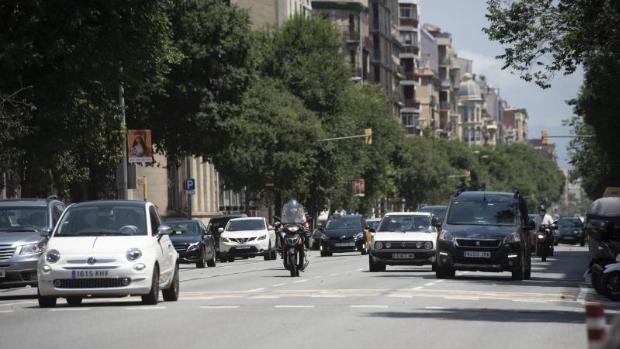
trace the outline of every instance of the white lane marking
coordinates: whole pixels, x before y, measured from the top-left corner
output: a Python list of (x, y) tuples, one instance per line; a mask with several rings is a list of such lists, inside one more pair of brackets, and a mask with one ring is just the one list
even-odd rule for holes
[(238, 305), (218, 305), (216, 306), (200, 306), (201, 309), (237, 309), (241, 307)]
[(576, 301), (583, 304), (584, 303), (587, 301), (587, 298), (590, 292), (589, 288), (586, 288), (582, 286), (579, 291)]
[(252, 289), (245, 292), (261, 292), (265, 290), (265, 288), (255, 288), (257, 289)]
[(423, 288), (423, 286), (419, 286), (412, 289), (416, 290), (419, 290)]
[(445, 281), (445, 279), (442, 279), (435, 281), (435, 283), (440, 283)]
[(137, 306), (139, 307), (128, 307), (124, 309), (129, 310), (159, 310), (166, 309), (166, 307), (164, 306), (141, 306), (143, 307)]
[(65, 311), (87, 311), (92, 309), (90, 308), (58, 308), (54, 309), (50, 309), (48, 310), (52, 312)]
[(316, 306), (312, 305), (275, 305), (274, 308), (313, 308)]
[(279, 287), (287, 285), (287, 283), (280, 283), (272, 285), (272, 287)]
[(320, 295), (311, 295), (311, 298), (345, 298), (345, 296), (343, 295), (322, 295), (318, 294)]
[(388, 294), (387, 297), (392, 298), (413, 298), (413, 295), (407, 294)]
[(435, 285), (435, 282), (432, 282), (425, 284), (424, 287), (430, 287)]
[(384, 309), (388, 308), (388, 305), (350, 305), (350, 308), (365, 308), (380, 309)]
[(514, 299), (511, 301), (515, 302), (532, 303), (548, 303), (548, 301), (535, 299)]
[(447, 309), (446, 307), (438, 306), (428, 306), (424, 308), (427, 310), (443, 310)]
[(0, 306), (12, 306), (17, 305), (30, 304), (34, 304), (37, 302), (17, 302), (15, 303), (4, 303), (0, 304)]
[(360, 268), (356, 270), (356, 271), (360, 272), (365, 270), (362, 268)]
[(480, 300), (480, 298), (479, 297), (475, 297), (459, 296), (447, 296), (449, 297), (444, 297), (444, 299), (451, 300)]
[(303, 279), (295, 281), (292, 283), (303, 283), (309, 281), (306, 279)]
[(14, 312), (14, 310), (0, 310), (0, 313), (10, 313)]
[(271, 295), (257, 295), (259, 296), (254, 296), (248, 298), (250, 299), (277, 299), (281, 298), (279, 296)]

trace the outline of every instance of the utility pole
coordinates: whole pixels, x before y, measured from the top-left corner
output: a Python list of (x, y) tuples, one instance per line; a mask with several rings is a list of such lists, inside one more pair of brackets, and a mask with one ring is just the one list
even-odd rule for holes
[[(118, 96), (118, 100), (121, 111), (121, 128), (123, 144), (123, 158), (121, 168), (121, 178), (120, 193), (119, 198), (125, 201), (128, 197), (127, 160), (127, 142), (126, 119), (125, 109), (124, 94), (124, 89), (121, 81), (119, 84)], [(123, 69), (122, 66), (119, 70), (119, 76), (122, 76)]]

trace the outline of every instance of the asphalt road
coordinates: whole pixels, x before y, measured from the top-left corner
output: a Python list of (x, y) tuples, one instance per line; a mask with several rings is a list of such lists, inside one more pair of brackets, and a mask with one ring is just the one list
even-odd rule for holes
[[(107, 299), (87, 299), (81, 307), (69, 307), (63, 300), (55, 309), (39, 309), (36, 300), (36, 289), (0, 290), (0, 348), (230, 348), (274, 348), (283, 346), (297, 348), (406, 348), (417, 347), (452, 348), (587, 348), (583, 302), (600, 299), (585, 283), (583, 277), (588, 261), (585, 247), (559, 246), (555, 256), (544, 263), (534, 257), (532, 280), (520, 282), (510, 281), (510, 274), (459, 272), (454, 280), (437, 280), (429, 267), (388, 267), (387, 272), (369, 273), (367, 256), (345, 254), (322, 258), (312, 251), (310, 267), (298, 278), (290, 278), (280, 261), (264, 261), (258, 258), (218, 264), (215, 268), (197, 269), (190, 265), (183, 265), (181, 273), (181, 299), (177, 302), (162, 302), (156, 306), (141, 306), (137, 298)], [(605, 300), (608, 318), (618, 313), (619, 305)]]

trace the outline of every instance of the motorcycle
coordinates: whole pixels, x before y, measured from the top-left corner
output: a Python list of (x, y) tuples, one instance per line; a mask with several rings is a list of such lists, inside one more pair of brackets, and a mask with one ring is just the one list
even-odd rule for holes
[(291, 277), (299, 276), (299, 272), (304, 270), (310, 262), (305, 257), (305, 246), (304, 244), (306, 232), (306, 217), (303, 207), (295, 200), (291, 200), (285, 204), (282, 208), (280, 236), (282, 244), (281, 250), (284, 268), (290, 271)]
[(538, 232), (536, 236), (536, 255), (541, 258), (542, 261), (545, 262), (548, 256), (553, 256), (554, 244), (553, 225), (541, 225)]
[(588, 272), (591, 274), (591, 280), (593, 288), (600, 294), (605, 296), (614, 301), (620, 301), (620, 198), (616, 197), (604, 197), (593, 202), (587, 215), (585, 226), (588, 244), (589, 252), (592, 258)]

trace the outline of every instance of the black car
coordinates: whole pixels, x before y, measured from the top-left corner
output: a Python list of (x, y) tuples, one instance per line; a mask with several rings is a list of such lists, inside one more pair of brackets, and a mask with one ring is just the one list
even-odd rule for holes
[(195, 263), (197, 268), (204, 268), (206, 265), (210, 267), (215, 267), (216, 263), (216, 256), (215, 243), (213, 235), (209, 233), (202, 221), (189, 219), (181, 220), (166, 220), (165, 223), (171, 227), (174, 233), (169, 237), (179, 255), (179, 263)]
[(579, 243), (581, 246), (585, 246), (585, 233), (584, 226), (580, 218), (576, 217), (560, 217), (558, 221), (558, 229), (557, 229), (559, 233), (558, 238), (559, 242), (573, 244)]
[(322, 257), (330, 256), (334, 253), (343, 252), (353, 252), (357, 251), (361, 252), (365, 249), (364, 229), (366, 225), (363, 217), (358, 215), (344, 215), (342, 216), (332, 217), (326, 224), (321, 236), (319, 248)]
[(220, 235), (219, 228), (225, 228), (229, 220), (236, 218), (243, 218), (248, 216), (245, 214), (232, 214), (230, 215), (225, 215), (212, 217), (209, 221), (207, 228), (208, 232), (213, 236), (215, 243), (216, 252), (219, 259), (219, 247)]
[(491, 192), (462, 192), (454, 195), (451, 200), (438, 242), (436, 274), (437, 278), (453, 278), (456, 270), (489, 271), (497, 272), (511, 271), (513, 280), (529, 279), (531, 275), (531, 258), (528, 239), (531, 227), (528, 219), (526, 205), (519, 193)]
[(428, 212), (432, 214), (436, 217), (439, 222), (443, 222), (445, 217), (445, 216), (448, 206), (444, 205), (427, 205), (422, 207), (417, 210), (419, 212)]
[(308, 241), (308, 248), (311, 250), (318, 250), (319, 248), (321, 236), (323, 232), (321, 228), (316, 228), (310, 235)]

